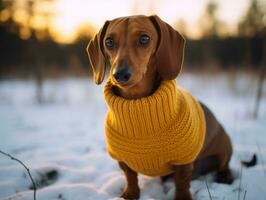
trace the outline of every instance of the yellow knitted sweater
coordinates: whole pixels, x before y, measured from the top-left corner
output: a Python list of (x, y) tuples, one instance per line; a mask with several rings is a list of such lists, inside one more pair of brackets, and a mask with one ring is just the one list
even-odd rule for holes
[(176, 85), (175, 79), (170, 81), (163, 81), (155, 93), (150, 96), (134, 100), (129, 100), (115, 95), (112, 91), (110, 81), (105, 85), (104, 92), (105, 97), (109, 110), (106, 117), (105, 130), (107, 142), (107, 149), (112, 158), (116, 160), (125, 162), (131, 168), (137, 172), (151, 176), (160, 176), (170, 174), (173, 170), (173, 164), (186, 164), (194, 161), (203, 146), (206, 128), (204, 114), (200, 104), (193, 98), (191, 94)]

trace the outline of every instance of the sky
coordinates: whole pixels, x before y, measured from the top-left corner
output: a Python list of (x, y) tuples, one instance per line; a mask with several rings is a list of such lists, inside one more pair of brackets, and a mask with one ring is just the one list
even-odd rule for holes
[[(83, 25), (90, 24), (91, 26), (91, 34), (93, 34), (102, 26), (105, 21), (118, 17), (139, 14), (149, 15), (156, 14), (171, 25), (175, 25), (180, 20), (184, 20), (186, 23), (186, 31), (191, 38), (199, 38), (200, 28), (199, 21), (205, 10), (207, 4), (210, 0), (131, 0), (56, 0), (51, 3), (37, 3), (34, 9), (41, 11), (49, 10), (53, 12), (53, 19), (49, 22), (49, 27), (51, 31), (61, 42), (73, 40), (77, 33), (79, 27)], [(236, 30), (236, 25), (240, 18), (243, 16), (249, 5), (250, 0), (214, 0), (218, 5), (218, 16), (221, 20), (225, 21), (231, 31)], [(43, 22), (40, 20), (35, 20), (35, 25), (38, 26)], [(27, 0), (16, 0), (21, 4)]]
[[(101, 27), (105, 20), (109, 20), (118, 17), (136, 14), (147, 14), (145, 15), (157, 14), (164, 20), (172, 25), (174, 25), (178, 20), (182, 19), (186, 21), (188, 30), (191, 37), (198, 37), (198, 25), (200, 17), (203, 15), (206, 5), (210, 1), (206, 0), (186, 0), (182, 1), (174, 0), (102, 0), (93, 1), (89, 0), (75, 0), (75, 4), (72, 0), (57, 0), (54, 6), (58, 13), (57, 17), (54, 21), (54, 28), (66, 34), (70, 34), (78, 26), (82, 23), (88, 22), (95, 26), (97, 29)], [(249, 0), (217, 0), (219, 7), (218, 16), (228, 24), (233, 29), (239, 19), (248, 7), (249, 3)]]

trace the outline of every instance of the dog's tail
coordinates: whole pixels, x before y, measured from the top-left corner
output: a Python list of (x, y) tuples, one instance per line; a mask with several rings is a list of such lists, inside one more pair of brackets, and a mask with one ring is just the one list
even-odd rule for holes
[(247, 161), (241, 161), (241, 164), (246, 167), (252, 167), (256, 165), (257, 163), (257, 156), (258, 155), (254, 154), (251, 160)]

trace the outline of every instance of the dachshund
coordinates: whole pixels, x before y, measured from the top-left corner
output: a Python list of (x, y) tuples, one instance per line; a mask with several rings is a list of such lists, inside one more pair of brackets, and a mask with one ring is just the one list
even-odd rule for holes
[[(110, 72), (109, 78), (112, 85), (112, 89), (115, 94), (126, 99), (138, 99), (152, 95), (157, 89), (163, 80), (172, 80), (176, 78), (181, 70), (184, 57), (185, 40), (178, 31), (174, 29), (168, 24), (155, 15), (149, 16), (138, 15), (136, 16), (122, 17), (110, 21), (106, 21), (101, 29), (90, 42), (87, 48), (94, 79), (96, 84), (101, 84), (104, 80), (106, 69), (109, 68)], [(174, 172), (168, 175), (173, 176), (176, 188), (175, 199), (193, 199), (189, 190), (191, 179), (212, 171), (217, 171), (216, 182), (232, 184), (233, 178), (229, 165), (229, 162), (232, 155), (232, 145), (229, 137), (225, 130), (212, 113), (203, 103), (199, 102), (203, 111), (206, 123), (206, 131), (203, 146), (195, 161), (190, 163), (173, 166)], [(126, 185), (121, 196), (126, 199), (137, 199), (140, 195), (140, 189), (138, 185), (138, 171), (135, 171), (123, 161), (117, 161), (124, 173), (126, 178)], [(163, 181), (169, 176), (162, 176)]]

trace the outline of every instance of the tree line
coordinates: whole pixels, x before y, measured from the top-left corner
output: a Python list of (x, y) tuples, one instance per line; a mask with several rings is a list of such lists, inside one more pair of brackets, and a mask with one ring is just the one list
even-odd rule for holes
[[(27, 21), (24, 23), (19, 23), (12, 17), (14, 10), (14, 1), (0, 0), (0, 78), (15, 76), (27, 77), (30, 76), (41, 77), (44, 75), (51, 76), (55, 76), (63, 74), (76, 75), (87, 75), (90, 69), (89, 63), (85, 49), (90, 39), (90, 35), (85, 33), (81, 34), (74, 43), (68, 44), (57, 43), (51, 36), (47, 27), (43, 27), (40, 29), (35, 29), (29, 26)], [(205, 12), (202, 18), (202, 34), (200, 39), (194, 40), (187, 38), (185, 31), (183, 33), (187, 39), (185, 57), (185, 62), (186, 68), (200, 68), (211, 63), (215, 63), (222, 68), (228, 68), (232, 67), (243, 68), (243, 67), (256, 68), (260, 67), (265, 64), (266, 54), (266, 17), (265, 8), (261, 5), (259, 0), (250, 0), (250, 5), (246, 12), (238, 23), (238, 31), (233, 35), (227, 35), (222, 32), (227, 29), (224, 23), (216, 16), (220, 6), (212, 0), (207, 4)], [(33, 0), (27, 0), (25, 9), (29, 19), (36, 14), (33, 8), (34, 4)], [(47, 20), (54, 14), (52, 13), (42, 13), (43, 17)]]

